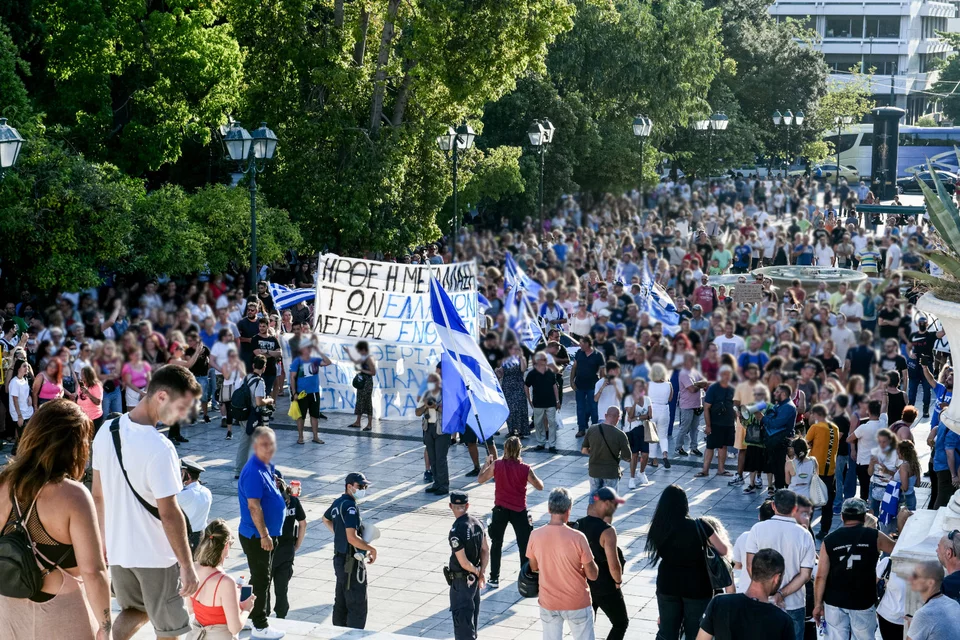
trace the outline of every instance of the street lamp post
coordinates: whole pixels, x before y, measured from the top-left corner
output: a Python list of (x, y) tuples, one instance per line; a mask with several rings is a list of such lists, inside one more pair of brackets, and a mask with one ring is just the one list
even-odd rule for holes
[(837, 127), (836, 160), (835, 192), (839, 187), (839, 182), (841, 169), (840, 160), (840, 152), (841, 130), (843, 126), (849, 126), (853, 121), (853, 116), (839, 115), (834, 117), (834, 122)]
[(13, 167), (17, 161), (20, 149), (24, 140), (16, 129), (8, 125), (6, 118), (0, 118), (0, 180), (2, 180), (7, 170)]
[(698, 131), (708, 131), (708, 154), (711, 165), (713, 161), (712, 154), (712, 140), (714, 131), (722, 131), (726, 130), (729, 124), (729, 118), (722, 112), (716, 112), (706, 119), (696, 120), (693, 123), (693, 128)]
[(539, 213), (540, 235), (542, 243), (546, 246), (546, 236), (544, 224), (544, 187), (545, 157), (546, 147), (552, 142), (555, 131), (555, 128), (548, 118), (541, 121), (536, 119), (528, 130), (528, 137), (532, 146), (536, 149), (539, 155), (540, 165), (539, 196)]
[(800, 126), (804, 123), (805, 116), (802, 110), (798, 110), (795, 116), (792, 111), (788, 109), (782, 114), (777, 110), (773, 111), (772, 118), (775, 127), (783, 126), (786, 130), (787, 143), (786, 147), (787, 161), (788, 167), (791, 161), (790, 130), (793, 125)]
[(255, 292), (258, 279), (257, 256), (256, 207), (256, 174), (265, 171), (267, 161), (272, 160), (277, 144), (277, 138), (273, 131), (268, 128), (263, 121), (259, 128), (250, 133), (237, 122), (232, 122), (225, 132), (223, 139), (229, 157), (237, 163), (240, 172), (249, 176), (250, 209), (251, 221), (251, 292)]
[(653, 120), (642, 115), (639, 115), (634, 118), (633, 125), (633, 133), (638, 138), (640, 145), (640, 196), (641, 210), (644, 209), (645, 201), (645, 192), (643, 180), (644, 156), (645, 145), (647, 138), (651, 135), (653, 127)]
[(460, 151), (468, 150), (472, 148), (476, 135), (474, 130), (468, 124), (463, 124), (457, 129), (447, 126), (447, 132), (437, 137), (436, 142), (441, 151), (452, 154), (453, 211), (451, 245), (451, 261), (456, 263), (456, 248), (459, 229), (458, 194), (458, 172)]

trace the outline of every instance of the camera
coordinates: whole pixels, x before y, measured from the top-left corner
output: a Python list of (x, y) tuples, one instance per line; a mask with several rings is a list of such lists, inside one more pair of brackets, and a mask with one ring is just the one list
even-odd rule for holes
[(271, 405), (263, 405), (265, 406), (258, 407), (257, 410), (260, 416), (269, 418), (274, 414), (275, 410), (275, 406)]

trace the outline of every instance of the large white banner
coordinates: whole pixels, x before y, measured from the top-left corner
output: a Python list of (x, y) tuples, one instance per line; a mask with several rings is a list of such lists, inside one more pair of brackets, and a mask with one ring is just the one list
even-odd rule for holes
[(433, 325), (429, 297), (430, 278), (436, 275), (455, 304), (458, 313), (476, 340), (478, 331), (477, 270), (475, 263), (458, 263), (450, 265), (409, 265), (365, 260), (326, 254), (319, 259), (314, 328), (320, 348), (336, 365), (321, 370), (321, 408), (325, 411), (353, 412), (356, 402), (356, 391), (351, 384), (356, 371), (352, 358), (356, 342), (366, 340), (378, 367), (374, 393), (374, 413), (379, 419), (409, 419), (414, 417), (417, 397), (425, 389), (426, 376), (435, 369), (443, 350)]

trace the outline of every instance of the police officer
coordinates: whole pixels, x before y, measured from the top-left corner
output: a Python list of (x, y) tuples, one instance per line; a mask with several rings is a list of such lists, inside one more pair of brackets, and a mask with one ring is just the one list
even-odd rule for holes
[(445, 574), (450, 585), (450, 607), (454, 624), (455, 640), (476, 640), (480, 602), (480, 591), (484, 584), (485, 572), (489, 558), (489, 546), (481, 523), (475, 518), (467, 513), (469, 506), (468, 497), (465, 492), (453, 491), (450, 495), (450, 508), (456, 518), (448, 536), (452, 552)]
[(373, 563), (377, 556), (377, 549), (362, 539), (363, 527), (357, 502), (365, 497), (369, 483), (363, 473), (356, 472), (346, 475), (344, 494), (336, 500), (323, 515), (323, 522), (334, 535), (334, 554), (333, 563), (336, 577), (335, 598), (332, 620), (334, 625), (359, 629), (365, 628), (367, 613), (367, 591), (365, 562)]
[(177, 501), (187, 520), (189, 532), (188, 539), (192, 551), (196, 550), (203, 532), (206, 527), (212, 503), (212, 495), (209, 489), (201, 485), (199, 481), (200, 475), (205, 469), (194, 461), (183, 459), (181, 462), (182, 480), (184, 488), (177, 496)]

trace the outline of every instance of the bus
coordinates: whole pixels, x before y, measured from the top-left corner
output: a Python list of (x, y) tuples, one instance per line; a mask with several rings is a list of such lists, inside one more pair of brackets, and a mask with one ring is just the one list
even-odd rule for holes
[[(898, 177), (905, 177), (917, 172), (926, 170), (928, 161), (934, 163), (935, 168), (956, 173), (960, 172), (960, 162), (955, 148), (960, 147), (960, 127), (921, 127), (904, 125), (899, 128)], [(873, 124), (861, 124), (841, 130), (839, 138), (840, 165), (854, 165), (862, 176), (872, 176)], [(826, 142), (837, 145), (839, 137), (835, 133), (824, 138)], [(835, 152), (825, 162), (836, 162)]]

